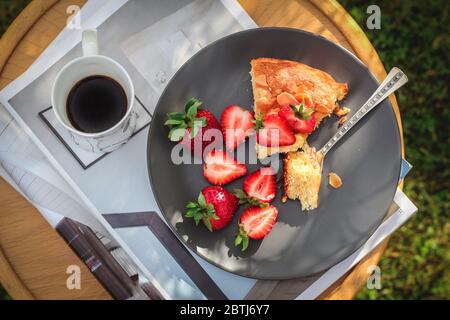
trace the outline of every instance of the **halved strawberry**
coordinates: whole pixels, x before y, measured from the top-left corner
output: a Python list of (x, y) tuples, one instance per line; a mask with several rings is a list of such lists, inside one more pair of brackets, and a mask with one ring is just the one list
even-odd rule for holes
[(255, 171), (246, 177), (243, 183), (243, 187), (244, 191), (249, 197), (253, 197), (263, 202), (271, 202), (275, 198), (276, 192), (276, 177), (274, 172), (271, 167), (265, 167)]
[(190, 202), (186, 205), (187, 211), (185, 216), (189, 218), (193, 218), (197, 226), (201, 220), (208, 229), (208, 230), (212, 231), (220, 229), (226, 226), (232, 219), (238, 207), (238, 199), (231, 193), (224, 188), (219, 186), (210, 186), (203, 188), (198, 197), (197, 202)]
[(240, 218), (239, 229), (239, 234), (235, 238), (235, 245), (238, 246), (242, 244), (242, 250), (244, 251), (248, 246), (249, 238), (251, 239), (258, 240), (264, 238), (272, 229), (276, 221), (278, 214), (278, 210), (272, 204), (266, 208), (254, 207), (249, 208), (244, 211)]
[(300, 103), (302, 104), (296, 106), (292, 105), (282, 107), (278, 113), (279, 116), (287, 121), (290, 127), (297, 133), (309, 133), (313, 131), (316, 123), (314, 109), (305, 107), (305, 102)]
[(254, 119), (253, 114), (249, 111), (242, 108), (236, 105), (231, 105), (225, 108), (221, 116), (221, 123), (223, 135), (225, 140), (225, 144), (228, 149), (232, 150), (236, 149), (238, 145), (242, 143), (253, 131), (253, 125)]
[[(164, 125), (169, 126), (170, 130), (168, 136), (171, 141), (178, 142), (178, 141), (182, 144), (184, 149), (190, 150), (196, 156), (201, 157), (205, 148), (212, 143), (218, 144), (220, 142), (214, 138), (209, 139), (203, 137), (208, 130), (217, 130), (218, 134), (222, 136), (220, 124), (212, 113), (206, 109), (200, 109), (202, 102), (194, 98), (192, 98), (186, 103), (184, 112), (172, 112), (167, 114), (168, 118)], [(216, 137), (217, 134), (214, 135), (210, 134), (210, 136)]]
[(224, 151), (214, 149), (205, 156), (203, 167), (203, 174), (206, 179), (212, 184), (217, 185), (224, 185), (230, 182), (243, 176), (247, 173), (247, 167), (243, 164), (240, 163), (231, 156)]
[(263, 146), (272, 147), (276, 147), (283, 146), (292, 145), (296, 140), (293, 130), (285, 120), (276, 114), (269, 114), (264, 117), (263, 121), (259, 120), (256, 121), (257, 137), (257, 143)]

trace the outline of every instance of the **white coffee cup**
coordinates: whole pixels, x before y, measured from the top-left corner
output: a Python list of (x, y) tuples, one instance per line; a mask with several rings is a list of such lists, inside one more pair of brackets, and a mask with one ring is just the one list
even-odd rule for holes
[[(83, 149), (93, 152), (101, 153), (113, 151), (126, 143), (136, 130), (136, 122), (137, 116), (133, 107), (135, 98), (134, 87), (130, 77), (126, 70), (118, 63), (114, 59), (98, 54), (98, 47), (97, 32), (95, 29), (83, 30), (82, 39), (83, 56), (75, 59), (64, 66), (57, 75), (52, 88), (51, 97), (52, 107), (57, 120), (64, 128), (68, 130), (74, 142)], [(119, 83), (125, 91), (127, 98), (127, 111), (121, 120), (113, 126), (104, 131), (96, 133), (87, 133), (76, 129), (70, 122), (67, 112), (67, 98), (72, 88), (80, 81), (88, 77), (97, 75), (106, 76), (113, 79)]]

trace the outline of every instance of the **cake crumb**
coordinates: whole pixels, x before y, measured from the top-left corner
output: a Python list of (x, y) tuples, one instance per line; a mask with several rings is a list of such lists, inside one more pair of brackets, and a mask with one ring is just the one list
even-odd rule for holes
[(338, 124), (339, 128), (341, 126), (346, 122), (347, 122), (348, 118), (345, 116), (341, 118), (340, 119)]
[(336, 110), (335, 108), (334, 112), (337, 116), (341, 117), (347, 115), (351, 110), (350, 108), (346, 107), (341, 107), (343, 108), (339, 108)]
[(340, 188), (342, 185), (343, 184), (341, 179), (336, 173), (332, 172), (330, 172), (329, 175), (329, 185), (336, 189)]

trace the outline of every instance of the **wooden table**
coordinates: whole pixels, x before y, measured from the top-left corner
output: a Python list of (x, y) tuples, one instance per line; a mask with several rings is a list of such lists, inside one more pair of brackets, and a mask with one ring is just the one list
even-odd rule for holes
[[(111, 299), (111, 297), (96, 280), (84, 265), (34, 207), (4, 181), (0, 178), (0, 282), (14, 299)], [(338, 43), (358, 56), (379, 80), (385, 77), (386, 73), (377, 53), (360, 28), (347, 12), (335, 1), (307, 0), (238, 0), (259, 26), (288, 26), (306, 30), (323, 36)], [(0, 40), (0, 90), (24, 72), (65, 26), (68, 16), (65, 9), (72, 4), (82, 6), (86, 0), (34, 0), (15, 20)], [(387, 239), (375, 250), (323, 294), (322, 299), (351, 299), (366, 283), (368, 265), (377, 264), (387, 244)], [(280, 299), (296, 297), (297, 280), (288, 281), (259, 281), (247, 297)], [(67, 290), (66, 285), (66, 267), (74, 264), (81, 266), (81, 290)], [(390, 98), (401, 130), (401, 121), (398, 106), (394, 96)]]

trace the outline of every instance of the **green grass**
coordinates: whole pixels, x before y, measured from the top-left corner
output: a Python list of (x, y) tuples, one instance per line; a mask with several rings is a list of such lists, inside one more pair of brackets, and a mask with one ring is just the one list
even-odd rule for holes
[(0, 36), (4, 33), (7, 28), (15, 18), (31, 0), (0, 0)]
[(364, 30), (379, 54), (387, 70), (394, 66), (400, 67), (407, 75), (410, 81), (397, 95), (403, 122), (406, 158), (415, 166), (406, 179), (404, 190), (419, 208), (418, 213), (393, 235), (386, 251), (380, 263), (382, 278), (382, 290), (365, 289), (357, 295), (359, 299), (450, 299), (450, 230), (449, 215), (450, 211), (449, 186), (449, 112), (448, 85), (450, 81), (449, 63), (450, 41), (449, 28), (449, 2), (445, 0), (437, 1), (371, 1), (370, 4), (377, 4), (381, 10), (381, 30), (367, 30), (365, 22), (367, 18), (366, 9), (369, 4), (362, 0), (345, 0), (340, 2)]
[[(387, 250), (379, 265), (382, 273), (382, 290), (362, 290), (356, 298), (363, 299), (450, 299), (450, 229), (449, 216), (450, 212), (449, 183), (450, 168), (449, 153), (449, 111), (448, 86), (450, 82), (449, 65), (450, 37), (448, 29), (450, 4), (447, 0), (431, 1), (371, 1), (370, 4), (378, 4), (381, 9), (381, 30), (369, 30), (365, 27), (367, 2), (363, 0), (342, 0), (341, 2), (363, 29), (377, 50), (387, 70), (396, 65), (406, 72), (410, 81), (397, 95), (403, 121), (404, 133), (407, 159), (415, 166), (406, 179), (404, 190), (419, 208), (419, 212), (392, 236)], [(16, 0), (12, 1), (0, 0), (0, 35), (29, 0)], [(0, 300), (9, 296), (0, 288)]]

